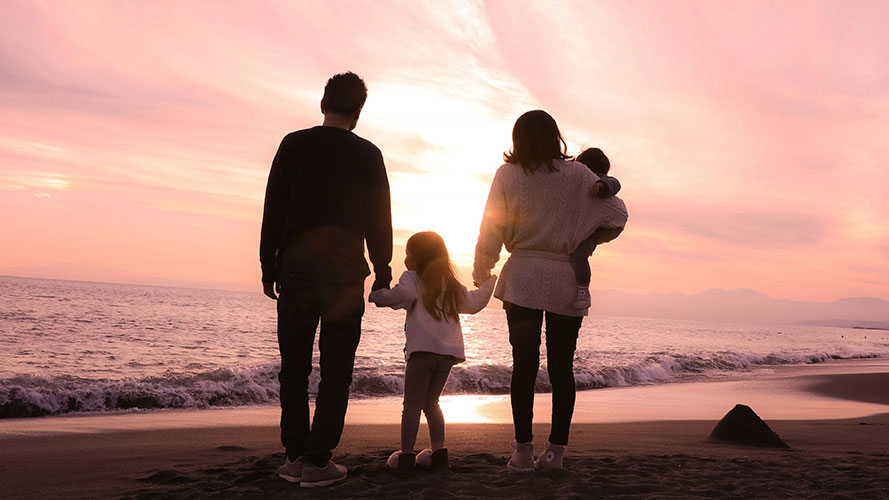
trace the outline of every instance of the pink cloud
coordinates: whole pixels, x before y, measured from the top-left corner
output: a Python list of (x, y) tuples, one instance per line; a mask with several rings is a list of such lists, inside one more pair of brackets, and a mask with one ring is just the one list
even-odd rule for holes
[(357, 132), (380, 145), (390, 169), (398, 235), (448, 222), (455, 254), (465, 259), (478, 224), (471, 207), (481, 205), (517, 115), (540, 106), (555, 115), (572, 147), (599, 145), (610, 155), (632, 215), (626, 234), (593, 258), (602, 286), (635, 291), (749, 287), (777, 296), (829, 299), (844, 295), (889, 296), (889, 285), (872, 278), (888, 271), (889, 198), (884, 194), (889, 144), (884, 138), (889, 110), (889, 63), (883, 55), (889, 36), (883, 26), (889, 6), (874, 2), (744, 2), (732, 4), (704, 2), (568, 2), (557, 3), (511, 2), (453, 3), (328, 2), (305, 4), (6, 2), (0, 15), (0, 229), (17, 241), (0, 255), (0, 267), (86, 261), (159, 276), (250, 282), (257, 280), (256, 250), (263, 189), (271, 156), (284, 133), (320, 122), (318, 104), (325, 79), (348, 68), (365, 76), (371, 93)]

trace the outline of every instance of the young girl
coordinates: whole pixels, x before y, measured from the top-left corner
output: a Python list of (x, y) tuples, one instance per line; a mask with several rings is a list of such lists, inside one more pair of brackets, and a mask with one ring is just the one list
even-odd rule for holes
[[(404, 380), (404, 398), (401, 428), (401, 450), (392, 454), (387, 462), (389, 467), (403, 473), (413, 472), (417, 461), (434, 469), (448, 469), (448, 454), (444, 444), (444, 420), (439, 404), (439, 397), (453, 365), (465, 360), (464, 349), (459, 313), (476, 313), (483, 309), (490, 300), (496, 279), (495, 275), (480, 285), (478, 290), (469, 291), (457, 281), (444, 241), (436, 232), (422, 232), (412, 235), (407, 242), (405, 264), (407, 271), (402, 274), (397, 285), (390, 290), (382, 289), (371, 292), (369, 300), (378, 306), (407, 310), (405, 325), (406, 347), (406, 366)], [(426, 414), (432, 448), (424, 450), (417, 456), (414, 452), (421, 410)]]

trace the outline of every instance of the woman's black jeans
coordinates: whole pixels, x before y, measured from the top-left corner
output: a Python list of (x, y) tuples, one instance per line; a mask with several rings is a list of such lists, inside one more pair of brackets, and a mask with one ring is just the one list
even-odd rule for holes
[(577, 338), (583, 317), (562, 315), (505, 303), (510, 342), (513, 355), (513, 368), (510, 393), (516, 440), (521, 443), (533, 441), (532, 427), (534, 392), (540, 357), (541, 329), (545, 317), (546, 327), (547, 368), (553, 392), (552, 402), (552, 424), (549, 442), (558, 445), (567, 445), (569, 432), (575, 401), (575, 384), (573, 364)]

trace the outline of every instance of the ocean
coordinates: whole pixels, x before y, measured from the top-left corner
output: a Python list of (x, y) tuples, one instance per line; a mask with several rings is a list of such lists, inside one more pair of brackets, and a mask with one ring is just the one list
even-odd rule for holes
[[(278, 354), (275, 329), (275, 303), (259, 293), (0, 277), (0, 418), (31, 417), (77, 412), (101, 412), (164, 408), (199, 408), (276, 404), (278, 400)], [(889, 332), (812, 326), (743, 324), (591, 315), (585, 319), (578, 342), (575, 370), (579, 390), (705, 380), (728, 380), (765, 374), (776, 366), (816, 363), (831, 359), (889, 357)], [(499, 308), (490, 308), (462, 319), (468, 361), (453, 368), (444, 394), (508, 394), (511, 363), (505, 314)], [(356, 399), (400, 395), (403, 384), (403, 312), (367, 306), (351, 391)], [(541, 365), (536, 391), (549, 392), (543, 344)], [(309, 390), (318, 388), (317, 343), (314, 368)]]

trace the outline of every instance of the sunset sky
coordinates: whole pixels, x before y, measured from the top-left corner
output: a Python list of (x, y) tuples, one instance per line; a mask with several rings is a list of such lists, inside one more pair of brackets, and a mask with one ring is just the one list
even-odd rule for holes
[(258, 242), (265, 181), (278, 143), (287, 132), (320, 124), (319, 103), (327, 77), (349, 69), (366, 79), (370, 95), (355, 132), (381, 147), (389, 171), (396, 236), (396, 272), (400, 272), (404, 240), (416, 230), (438, 230), (445, 238), (466, 284), (487, 189), (509, 143), (512, 124), (524, 110), (544, 108), (558, 120), (573, 155), (585, 146), (600, 146), (610, 157), (631, 215), (625, 234), (593, 255), (594, 288), (694, 293), (710, 288), (751, 288), (780, 298), (826, 300), (852, 296), (889, 297), (889, 39), (887, 2), (575, 1), (287, 2), (110, 1), (32, 2), (5, 0), (0, 11), (0, 268), (99, 266), (135, 276), (240, 283), (259, 283)]

